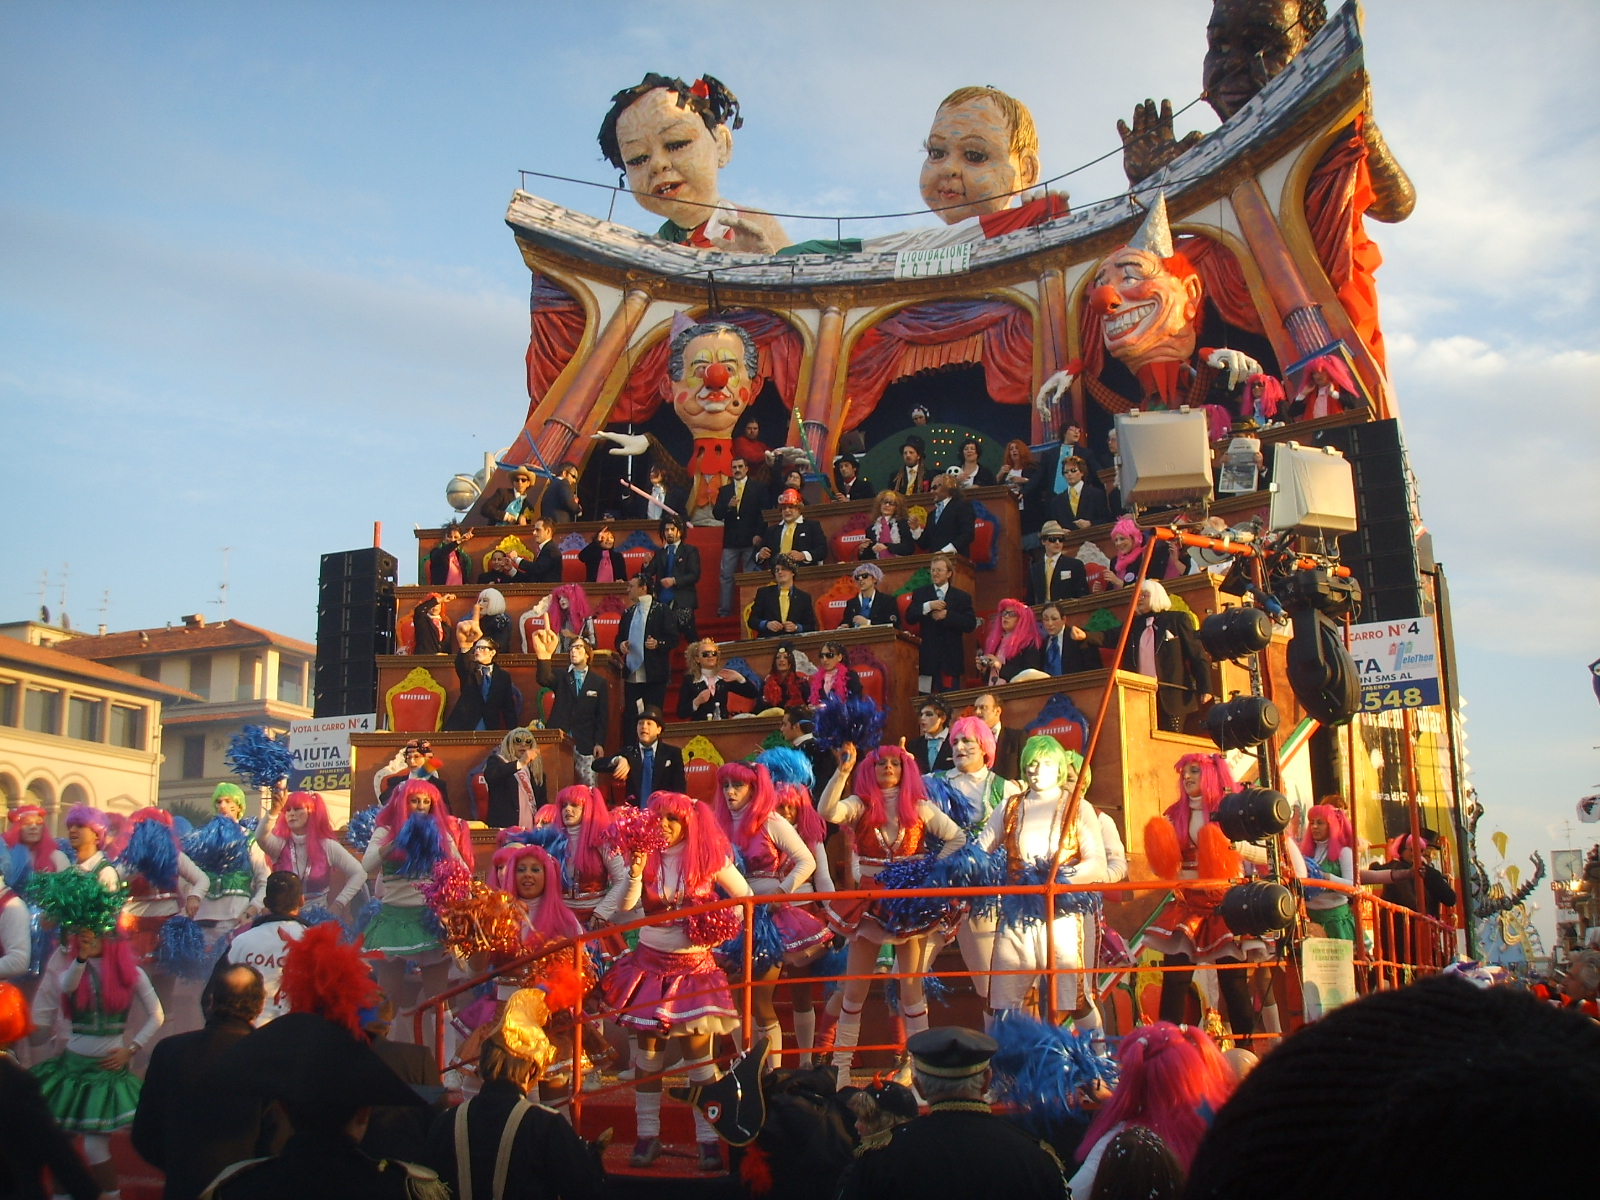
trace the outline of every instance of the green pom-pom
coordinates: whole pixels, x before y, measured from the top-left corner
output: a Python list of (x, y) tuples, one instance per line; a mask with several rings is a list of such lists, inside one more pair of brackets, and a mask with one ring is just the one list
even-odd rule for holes
[(1121, 623), (1117, 617), (1108, 609), (1102, 608), (1094, 611), (1083, 626), (1089, 632), (1105, 632), (1119, 628)]
[(772, 730), (752, 754), (748, 756), (746, 762), (755, 759), (760, 752), (770, 749), (789, 746), (789, 743), (778, 730)]
[(931, 576), (927, 568), (919, 568), (906, 582), (903, 586), (896, 590), (893, 595), (897, 596), (910, 593), (922, 586), (932, 584)]
[(130, 891), (125, 883), (112, 892), (101, 885), (96, 875), (69, 868), (64, 871), (34, 874), (25, 890), (26, 896), (56, 926), (64, 930), (91, 930), (104, 934), (114, 930)]

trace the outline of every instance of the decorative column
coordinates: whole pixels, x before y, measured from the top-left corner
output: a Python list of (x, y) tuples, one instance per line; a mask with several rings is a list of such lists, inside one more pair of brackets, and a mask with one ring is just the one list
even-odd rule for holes
[(538, 433), (536, 443), (540, 457), (552, 468), (565, 457), (591, 415), (604, 384), (616, 366), (651, 301), (651, 293), (644, 288), (636, 285), (629, 288), (599, 336), (592, 350)]
[[(1042, 373), (1045, 380), (1071, 362), (1067, 322), (1067, 306), (1064, 276), (1058, 268), (1048, 268), (1039, 274), (1037, 287), (1039, 316), (1034, 337), (1043, 339)], [(1040, 445), (1055, 438), (1057, 430), (1044, 428), (1043, 419), (1035, 406), (1033, 414), (1032, 442)], [(1082, 388), (1075, 383), (1071, 390), (1074, 418), (1079, 427), (1085, 429)], [(1058, 425), (1061, 415), (1059, 411), (1056, 415)]]
[(818, 470), (826, 473), (828, 453), (842, 431), (834, 429), (833, 394), (841, 365), (839, 360), (844, 326), (845, 308), (840, 301), (818, 297), (821, 307), (809, 387), (801, 409), (801, 434), (803, 442)]

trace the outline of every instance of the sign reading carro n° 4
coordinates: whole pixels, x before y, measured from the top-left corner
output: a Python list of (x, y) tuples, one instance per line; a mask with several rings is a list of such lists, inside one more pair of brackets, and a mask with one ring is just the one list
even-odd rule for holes
[(291, 722), (289, 734), (289, 747), (292, 763), (290, 786), (292, 790), (332, 791), (347, 790), (350, 786), (350, 763), (349, 738), (352, 733), (369, 733), (378, 728), (375, 713)]
[(1352, 625), (1350, 650), (1360, 675), (1363, 711), (1425, 707), (1440, 704), (1439, 655), (1434, 619), (1429, 616)]

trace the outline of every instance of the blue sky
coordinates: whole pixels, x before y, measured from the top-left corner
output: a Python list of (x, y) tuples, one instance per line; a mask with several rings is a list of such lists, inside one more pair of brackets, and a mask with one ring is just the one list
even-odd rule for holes
[[(522, 415), (527, 275), (501, 217), (521, 167), (609, 182), (593, 137), (610, 95), (648, 70), (720, 76), (740, 95), (747, 116), (723, 190), (735, 200), (793, 211), (863, 213), (916, 207), (917, 146), (939, 97), (965, 82), (1003, 86), (1034, 108), (1048, 175), (1114, 147), (1114, 123), (1147, 95), (1184, 104), (1197, 94), (1208, 2), (789, 4), (10, 4), (0, 11), (0, 400), (7, 454), (0, 490), (12, 535), (0, 594), (7, 619), (32, 613), (43, 571), (56, 609), (62, 563), (70, 563), (67, 609), (79, 627), (93, 627), (107, 589), (112, 628), (159, 624), (196, 610), (216, 615), (224, 546), (229, 546), (229, 615), (308, 638), (313, 634), (317, 554), (367, 544), (374, 519), (403, 558), (412, 524), (441, 520), (444, 481), (510, 440)], [(1474, 780), (1516, 855), (1561, 845), (1577, 797), (1600, 788), (1600, 714), (1583, 667), (1600, 653), (1593, 597), (1600, 579), (1596, 301), (1600, 18), (1588, 4), (1374, 2), (1365, 17), (1378, 120), (1421, 193), (1416, 215), (1400, 227), (1371, 226), (1387, 259), (1379, 278), (1393, 370), (1428, 522), (1453, 585)], [(1115, 158), (1069, 181), (1080, 204), (1124, 187)], [(605, 194), (552, 183), (541, 194), (603, 215)], [(616, 218), (648, 229), (657, 223), (623, 199)], [(1203, 104), (1180, 118), (1179, 129), (1215, 127)]]

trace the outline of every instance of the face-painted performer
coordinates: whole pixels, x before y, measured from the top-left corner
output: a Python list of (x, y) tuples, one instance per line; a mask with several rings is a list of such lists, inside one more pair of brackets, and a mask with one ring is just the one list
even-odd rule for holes
[(761, 386), (757, 347), (743, 329), (721, 321), (689, 325), (673, 337), (668, 363), (673, 407), (696, 439), (689, 464), (692, 486), (691, 511), (713, 504), (718, 490), (731, 480), (733, 433), (745, 411), (753, 404)]
[(719, 81), (709, 75), (690, 83), (651, 72), (637, 85), (616, 93), (598, 136), (603, 155), (614, 167), (626, 172), (628, 186), (642, 209), (666, 219), (657, 235), (667, 241), (702, 248), (771, 254), (791, 241), (778, 221), (767, 214), (733, 205), (719, 194), (718, 172), (732, 159), (734, 130), (742, 126), (738, 99)]

